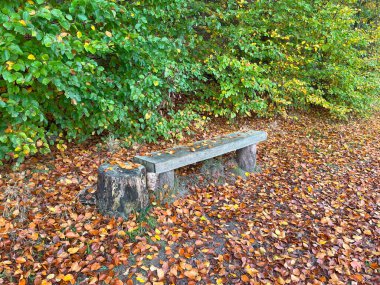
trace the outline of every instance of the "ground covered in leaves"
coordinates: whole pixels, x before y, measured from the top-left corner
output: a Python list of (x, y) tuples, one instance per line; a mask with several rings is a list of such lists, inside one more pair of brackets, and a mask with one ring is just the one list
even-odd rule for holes
[(209, 130), (191, 139), (196, 140), (244, 128), (266, 130), (269, 136), (267, 142), (260, 144), (258, 151), (261, 172), (237, 179), (234, 183), (201, 187), (195, 182), (188, 195), (169, 205), (155, 205), (147, 212), (132, 215), (128, 221), (101, 216), (94, 206), (84, 206), (78, 200), (79, 191), (97, 182), (96, 169), (103, 160), (126, 160), (136, 154), (167, 147), (166, 143), (122, 149), (113, 154), (93, 145), (72, 146), (64, 153), (53, 153), (51, 157), (31, 158), (18, 172), (2, 171), (0, 179), (0, 284), (216, 284), (380, 284), (380, 114), (368, 120), (345, 123), (328, 122), (323, 116), (307, 117), (299, 114), (298, 119), (280, 119), (241, 121), (234, 125), (227, 125), (217, 121), (209, 126)]

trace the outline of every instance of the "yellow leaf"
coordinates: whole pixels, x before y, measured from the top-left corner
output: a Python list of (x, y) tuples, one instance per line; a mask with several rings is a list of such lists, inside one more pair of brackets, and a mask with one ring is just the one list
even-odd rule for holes
[(73, 248), (69, 248), (68, 251), (70, 254), (75, 254), (77, 251), (78, 253), (79, 247), (75, 247)]
[(319, 240), (319, 242), (318, 243), (322, 245), (326, 244), (328, 242), (325, 240)]
[(111, 37), (112, 37), (112, 33), (108, 31), (105, 32), (106, 36)]
[(77, 37), (80, 38), (82, 37), (82, 33), (79, 31), (77, 31)]
[(153, 82), (154, 86), (158, 86), (159, 84), (159, 82), (157, 81), (155, 81)]
[(138, 277), (135, 279), (141, 283), (145, 283), (146, 280), (143, 278), (139, 276), (140, 277)]
[(11, 61), (7, 61), (6, 63), (8, 66), (7, 65), (7, 70), (12, 70), (14, 64), (15, 63)]
[(47, 209), (48, 207), (49, 211), (53, 212), (51, 213), (56, 213), (56, 211), (55, 207), (48, 206)]
[(258, 271), (256, 269), (248, 267), (246, 267), (245, 270), (251, 277), (255, 277), (257, 275)]
[(23, 20), (21, 20), (18, 22), (24, 26), (26, 26), (26, 22)]
[(73, 275), (72, 274), (68, 274), (63, 277), (63, 281), (67, 281), (66, 282), (75, 280)]
[(34, 241), (36, 241), (38, 239), (39, 235), (37, 232), (35, 232), (29, 237)]
[(36, 59), (34, 55), (33, 54), (29, 54), (27, 58), (30, 60), (35, 60)]
[(146, 120), (150, 119), (152, 114), (149, 112), (145, 114), (145, 118)]
[(95, 30), (96, 29), (94, 25), (91, 25), (91, 28), (94, 32)]

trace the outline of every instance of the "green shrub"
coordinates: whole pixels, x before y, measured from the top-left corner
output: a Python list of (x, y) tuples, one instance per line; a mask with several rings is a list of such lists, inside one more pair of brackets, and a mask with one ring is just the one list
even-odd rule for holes
[(255, 115), (264, 116), (288, 110), (319, 106), (340, 117), (353, 113), (365, 114), (370, 111), (372, 102), (379, 92), (379, 61), (378, 54), (380, 31), (374, 1), (274, 1), (216, 0), (212, 1), (158, 0), (125, 1), (87, 0), (61, 1), (28, 0), (24, 1), (3, 1), (0, 5), (0, 126), (0, 160), (16, 159), (19, 164), (28, 155), (48, 152), (52, 144), (64, 151), (66, 140), (86, 140), (89, 136), (109, 133), (130, 140), (153, 141), (159, 138), (181, 138), (182, 131), (189, 131), (192, 125), (203, 125), (203, 115), (223, 116), (229, 118)]
[(52, 1), (37, 0), (14, 2), (2, 5), (0, 16), (1, 23), (0, 30), (1, 37), (0, 54), (3, 65), (0, 69), (2, 93), (0, 103), (1, 120), (0, 125), (0, 159), (17, 158), (20, 163), (26, 155), (49, 151), (49, 145), (57, 144), (58, 148), (64, 148), (61, 138), (68, 139), (85, 139), (91, 135), (109, 132), (150, 142), (160, 136), (170, 137), (170, 132), (188, 127), (189, 122), (199, 117), (186, 106), (173, 104), (173, 97), (192, 89), (187, 69), (192, 67), (181, 58), (187, 55), (184, 39), (181, 39), (181, 11), (184, 7), (184, 1), (145, 1), (146, 8), (138, 2), (117, 4), (113, 1), (95, 0), (84, 0), (66, 1), (62, 4)]
[[(379, 29), (375, 20), (375, 11), (369, 17), (366, 13), (366, 23), (373, 23), (372, 27), (359, 28), (358, 24), (363, 18), (358, 9), (359, 1), (296, 1), (292, 0), (276, 1), (228, 1), (220, 0), (201, 6), (205, 16), (200, 26), (200, 34), (205, 36), (200, 49), (207, 52), (203, 55), (204, 73), (213, 80), (204, 85), (203, 91), (200, 95), (206, 104), (200, 108), (215, 114), (228, 116), (232, 118), (237, 114), (248, 115), (252, 112), (261, 115), (284, 111), (289, 108), (303, 108), (311, 106), (318, 106), (328, 110), (336, 116), (343, 117), (349, 113), (367, 113), (371, 108), (371, 102), (379, 92), (379, 72), (378, 55), (374, 52), (379, 46)], [(366, 11), (375, 7), (370, 5)]]

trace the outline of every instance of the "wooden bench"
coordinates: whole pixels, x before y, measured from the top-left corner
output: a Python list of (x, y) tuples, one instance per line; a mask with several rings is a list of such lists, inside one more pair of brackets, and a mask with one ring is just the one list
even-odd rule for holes
[(215, 138), (211, 140), (200, 141), (186, 146), (181, 146), (157, 152), (154, 152), (144, 156), (135, 156), (134, 161), (145, 166), (147, 173), (147, 180), (148, 188), (154, 189), (164, 187), (174, 187), (174, 183), (175, 177), (174, 170), (184, 166), (192, 164), (235, 151), (237, 160), (239, 167), (248, 172), (253, 172), (256, 164), (256, 144), (267, 139), (267, 132), (250, 130), (246, 132), (238, 132)]

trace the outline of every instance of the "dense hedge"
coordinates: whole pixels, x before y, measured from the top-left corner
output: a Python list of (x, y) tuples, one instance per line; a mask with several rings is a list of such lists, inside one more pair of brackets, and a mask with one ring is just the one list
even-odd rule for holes
[(375, 1), (245, 1), (147, 0), (133, 1), (87, 0), (61, 1), (28, 0), (0, 3), (0, 97), (0, 160), (16, 159), (20, 163), (26, 155), (48, 152), (51, 145), (64, 149), (63, 140), (83, 140), (92, 135), (110, 133), (132, 140), (152, 141), (159, 137), (177, 137), (193, 123), (202, 124), (205, 114), (233, 118), (237, 116), (268, 115), (279, 112), (284, 114), (288, 108), (304, 108), (319, 106), (338, 116), (344, 116), (350, 113), (368, 113), (379, 91), (379, 56), (375, 50), (379, 48), (378, 5)]

